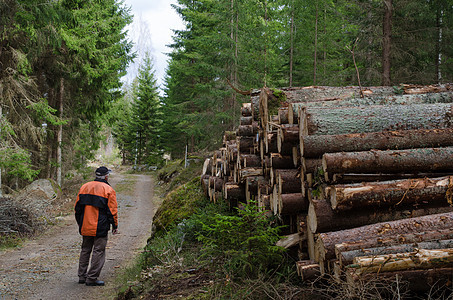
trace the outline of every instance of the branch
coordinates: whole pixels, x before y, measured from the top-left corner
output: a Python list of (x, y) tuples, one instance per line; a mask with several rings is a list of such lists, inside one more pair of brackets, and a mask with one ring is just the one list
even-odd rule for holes
[(250, 95), (252, 90), (251, 89), (247, 91), (242, 91), (233, 86), (231, 82), (230, 82), (228, 78), (226, 78), (226, 80), (228, 84), (233, 90), (242, 95)]
[(354, 51), (356, 46), (359, 39), (358, 37), (357, 37), (353, 45), (352, 49), (350, 49), (347, 45), (346, 48), (351, 52), (352, 56), (354, 65), (356, 70), (358, 82), (359, 87), (360, 91), (360, 94), (361, 98), (364, 98), (364, 96), (360, 80), (359, 70), (358, 69), (355, 58), (355, 54)]

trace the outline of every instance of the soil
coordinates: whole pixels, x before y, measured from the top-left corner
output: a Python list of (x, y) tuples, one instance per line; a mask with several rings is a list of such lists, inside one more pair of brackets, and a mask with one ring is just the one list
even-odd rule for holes
[(143, 175), (125, 175), (118, 173), (112, 173), (109, 181), (116, 190), (119, 208), (119, 228), (120, 234), (114, 236), (110, 234), (106, 252), (106, 261), (99, 279), (106, 282), (105, 287), (89, 287), (78, 283), (77, 271), (81, 240), (76, 222), (72, 213), (60, 219), (58, 223), (37, 237), (28, 241), (18, 249), (12, 249), (0, 252), (0, 299), (109, 299), (113, 299), (117, 293), (114, 279), (120, 270), (124, 269), (143, 248), (151, 232), (152, 220), (155, 210), (153, 203), (154, 193), (154, 184), (151, 176)]

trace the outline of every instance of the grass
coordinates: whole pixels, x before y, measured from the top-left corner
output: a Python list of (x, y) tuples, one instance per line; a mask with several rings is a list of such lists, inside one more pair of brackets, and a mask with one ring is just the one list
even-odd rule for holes
[(10, 234), (8, 235), (0, 235), (0, 251), (1, 251), (12, 248), (16, 248), (21, 247), (24, 241), (25, 240), (16, 234)]

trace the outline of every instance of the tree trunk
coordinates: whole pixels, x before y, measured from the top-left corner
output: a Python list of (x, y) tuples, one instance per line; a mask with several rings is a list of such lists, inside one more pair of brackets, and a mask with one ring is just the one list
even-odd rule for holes
[(378, 173), (370, 174), (359, 174), (351, 173), (333, 174), (329, 174), (328, 181), (332, 183), (341, 184), (347, 184), (367, 182), (386, 181), (398, 180), (407, 179), (416, 179), (428, 177), (429, 178), (434, 178), (448, 176), (452, 173), (447, 171), (445, 172), (438, 172), (424, 173), (420, 172), (410, 173), (404, 173), (382, 174)]
[(384, 7), (383, 28), (383, 37), (382, 72), (382, 86), (391, 86), (391, 56), (392, 34), (392, 24), (393, 4), (393, 0), (384, 0), (383, 3)]
[(439, 103), (437, 104), (390, 105), (360, 106), (355, 107), (307, 108), (301, 113), (300, 128), (300, 135), (330, 135), (373, 132), (401, 130), (430, 129), (451, 128), (451, 117), (453, 110), (453, 105), (449, 103)]
[(453, 249), (434, 249), (430, 250), (426, 249), (417, 249), (412, 252), (392, 254), (372, 256), (357, 257), (353, 259), (353, 264), (348, 266), (348, 268), (356, 269), (356, 274), (360, 275), (360, 274), (395, 271), (401, 271), (411, 269), (422, 269), (445, 268), (449, 268), (453, 267)]
[(210, 176), (209, 181), (209, 187), (215, 191), (216, 192), (222, 192), (224, 184), (224, 180), (222, 178), (214, 176)]
[(326, 174), (345, 173), (399, 173), (404, 172), (408, 173), (415, 172), (440, 172), (453, 170), (453, 147), (447, 147), (443, 148), (422, 148), (403, 150), (394, 150), (384, 151), (378, 150), (374, 151), (331, 153), (324, 154), (322, 159), (323, 169)]
[(262, 162), (259, 156), (254, 154), (241, 154), (237, 157), (239, 158), (238, 162), (240, 167), (246, 168), (251, 167), (261, 167)]
[(209, 191), (208, 193), (209, 187), (209, 180), (210, 176), (205, 174), (201, 176), (201, 181), (202, 189), (206, 197), (209, 197)]
[(300, 160), (302, 160), (301, 165), (302, 163), (302, 169), (304, 172), (305, 173), (315, 173), (319, 170), (322, 169), (322, 159), (318, 158), (304, 158), (304, 157)]
[(242, 116), (247, 117), (252, 116), (252, 107), (251, 103), (243, 103), (242, 105), (241, 112)]
[[(2, 169), (0, 165), (0, 197), (3, 197), (2, 182)], [(3, 124), (3, 113), (2, 109), (3, 107), (2, 103), (0, 103), (0, 124)], [(0, 88), (0, 98), (2, 95), (2, 88)], [(0, 128), (0, 135), (1, 133), (1, 126)], [(1, 54), (1, 49), (0, 52)]]
[(250, 176), (246, 178), (245, 188), (247, 200), (251, 200), (253, 198), (250, 196), (255, 195), (255, 197), (258, 193), (258, 189), (260, 184), (265, 182), (265, 180), (263, 176)]
[(412, 209), (402, 208), (397, 210), (395, 209), (382, 209), (378, 210), (374, 209), (362, 210), (355, 210), (352, 212), (334, 212), (328, 200), (317, 198), (312, 198), (309, 205), (307, 221), (314, 233), (317, 233), (343, 230), (366, 225), (410, 218), (415, 216), (419, 216), (431, 214), (442, 213), (453, 211), (453, 207), (449, 207), (447, 204), (443, 206), (433, 206), (420, 209)]
[(280, 169), (275, 171), (277, 180), (276, 183), (278, 187), (278, 190), (279, 194), (298, 193), (302, 192), (301, 191), (301, 182), (299, 177), (300, 175), (299, 171), (296, 169)]
[(320, 271), (320, 265), (315, 262), (311, 260), (307, 260), (309, 261), (300, 261), (296, 262), (296, 265), (298, 274), (302, 279), (302, 281), (308, 281), (317, 279), (321, 274)]
[(336, 258), (338, 259), (341, 266), (346, 266), (353, 263), (354, 258), (358, 257), (367, 256), (374, 256), (388, 254), (392, 254), (417, 251), (415, 250), (420, 249), (440, 249), (453, 248), (453, 240), (452, 239), (448, 240), (443, 240), (423, 242), (385, 246), (378, 247), (372, 248), (360, 249), (342, 252), (336, 252)]
[(342, 211), (360, 208), (398, 206), (413, 205), (414, 207), (426, 204), (434, 204), (447, 206), (453, 204), (451, 197), (448, 200), (447, 193), (453, 186), (453, 176), (449, 177), (412, 179), (393, 181), (375, 182), (345, 185), (338, 185), (330, 186), (328, 190), (329, 191), (331, 207), (337, 211)]
[(291, 125), (287, 124), (278, 129), (277, 134), (277, 148), (279, 153), (281, 152), (284, 146), (289, 147), (291, 147), (299, 144), (299, 127), (296, 125)]
[(316, 158), (320, 157), (325, 153), (345, 152), (368, 151), (372, 149), (382, 150), (403, 149), (419, 148), (440, 147), (453, 146), (453, 128), (445, 128), (443, 129), (429, 129), (411, 130), (389, 131), (332, 135), (317, 135), (301, 136), (300, 143), (301, 155), (306, 158)]
[(285, 194), (280, 194), (278, 195), (279, 199), (279, 203), (278, 207), (279, 211), (279, 215), (295, 215), (304, 211), (307, 211), (309, 205), (308, 201), (305, 196), (304, 198), (302, 194), (303, 193), (289, 193)]
[(300, 241), (303, 239), (303, 235), (299, 233), (295, 233), (283, 237), (283, 238), (278, 241), (277, 240), (276, 246), (278, 246), (283, 247), (287, 249), (297, 245), (299, 245)]
[(238, 136), (237, 139), (238, 151), (242, 154), (247, 154), (254, 153), (254, 149), (255, 145), (254, 143), (255, 139), (254, 137)]
[(253, 117), (252, 116), (248, 116), (246, 117), (242, 116), (241, 118), (240, 116), (240, 125), (252, 125), (253, 119)]
[(317, 73), (317, 51), (318, 33), (318, 0), (315, 0), (316, 4), (315, 21), (315, 30), (314, 49), (314, 57), (313, 76), (313, 85), (316, 85)]
[(346, 242), (353, 242), (370, 239), (377, 238), (383, 239), (396, 236), (403, 234), (422, 232), (446, 229), (451, 229), (453, 226), (453, 212), (445, 213), (431, 215), (427, 215), (419, 217), (380, 223), (344, 230), (317, 234), (318, 238), (316, 242), (316, 250), (318, 253), (319, 259), (331, 259), (335, 257), (335, 245)]
[(397, 234), (393, 236), (386, 236), (383, 238), (379, 236), (371, 237), (356, 241), (346, 241), (335, 244), (335, 256), (338, 257), (343, 253), (361, 250), (362, 249), (368, 249), (381, 247), (390, 249), (394, 246), (402, 244), (426, 245), (430, 243), (439, 243), (443, 245), (447, 242), (439, 242), (443, 241), (453, 240), (453, 232), (450, 227), (447, 229), (434, 229), (431, 231), (424, 231), (410, 232), (402, 234)]
[(225, 131), (223, 141), (224, 144), (226, 145), (227, 142), (234, 141), (235, 143), (236, 139), (236, 131)]
[(243, 185), (240, 185), (236, 183), (230, 182), (228, 182), (224, 184), (224, 198), (229, 200), (231, 199), (242, 200), (240, 201), (245, 200), (245, 191)]
[(237, 136), (250, 136), (254, 137), (258, 132), (259, 129), (258, 126), (257, 122), (255, 122), (251, 124), (253, 125), (242, 125), (238, 127), (237, 132)]
[(279, 153), (271, 153), (270, 156), (270, 167), (272, 167), (274, 169), (289, 169), (294, 167), (293, 160), (294, 159), (290, 156), (283, 156)]
[(247, 177), (254, 176), (262, 176), (263, 174), (263, 169), (261, 168), (255, 168), (249, 167), (251, 168), (243, 168), (239, 169), (239, 181), (244, 181)]
[(208, 158), (207, 158), (204, 163), (203, 165), (202, 174), (200, 175), (212, 175), (212, 159)]
[(294, 1), (292, 1), (291, 4), (291, 10), (290, 29), (290, 49), (289, 68), (289, 87), (292, 87), (293, 79), (293, 64), (294, 44), (294, 14), (295, 10), (294, 5)]
[[(58, 129), (57, 136), (57, 183), (61, 188), (62, 184), (62, 142), (63, 126), (64, 125), (60, 124)], [(59, 108), (59, 117), (62, 118), (63, 116), (63, 112), (64, 90), (64, 78), (60, 78), (59, 104), (58, 102)]]
[(281, 124), (289, 124), (288, 115), (288, 108), (286, 107), (280, 107), (278, 111), (278, 123)]
[(236, 161), (237, 159), (238, 150), (237, 145), (237, 141), (235, 140), (233, 141), (228, 141), (226, 144), (227, 159), (231, 161)]

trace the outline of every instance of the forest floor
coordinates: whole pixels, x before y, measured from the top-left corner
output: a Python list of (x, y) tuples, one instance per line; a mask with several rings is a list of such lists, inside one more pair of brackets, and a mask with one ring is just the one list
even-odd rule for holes
[(119, 211), (119, 228), (120, 234), (113, 236), (109, 234), (109, 240), (107, 246), (106, 262), (99, 280), (104, 280), (107, 284), (103, 287), (89, 287), (78, 283), (77, 271), (81, 240), (72, 210), (68, 209), (66, 216), (60, 219), (58, 223), (36, 237), (26, 242), (19, 248), (11, 249), (0, 252), (0, 299), (112, 299), (116, 296), (118, 287), (115, 279), (123, 269), (130, 265), (146, 244), (146, 240), (150, 236), (153, 216), (159, 201), (158, 197), (154, 195), (154, 181), (151, 176), (114, 173), (110, 177), (110, 182), (117, 192)]

